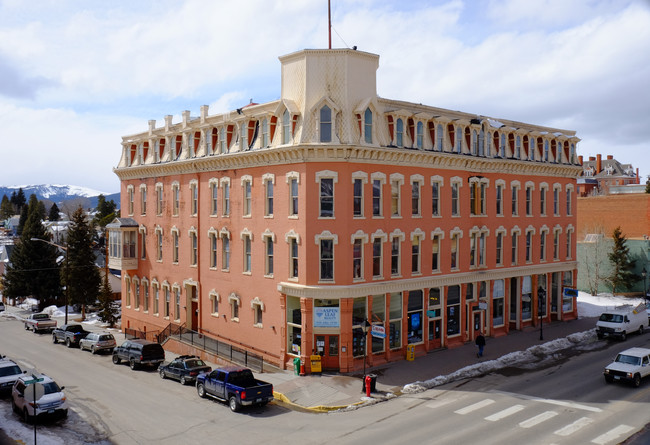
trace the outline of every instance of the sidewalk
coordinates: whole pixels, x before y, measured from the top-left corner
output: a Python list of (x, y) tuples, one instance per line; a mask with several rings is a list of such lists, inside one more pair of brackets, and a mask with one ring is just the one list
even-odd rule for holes
[(539, 340), (539, 328), (526, 328), (522, 331), (515, 331), (505, 336), (495, 338), (487, 337), (484, 357), (480, 359), (476, 357), (477, 348), (472, 342), (456, 348), (433, 351), (410, 362), (405, 360), (367, 369), (368, 373), (377, 374), (377, 393), (372, 394), (372, 400), (368, 399), (362, 391), (363, 386), (361, 374), (353, 375), (330, 374), (303, 376), (295, 376), (293, 372), (285, 371), (279, 373), (263, 374), (261, 378), (274, 384), (274, 389), (279, 395), (295, 406), (318, 412), (342, 409), (352, 405), (369, 403), (395, 396), (400, 393), (404, 385), (450, 374), (462, 368), (483, 361), (493, 360), (515, 351), (523, 351), (532, 346), (538, 345), (579, 332), (587, 331), (595, 327), (596, 318), (584, 318), (565, 322), (554, 322), (543, 327), (543, 340)]

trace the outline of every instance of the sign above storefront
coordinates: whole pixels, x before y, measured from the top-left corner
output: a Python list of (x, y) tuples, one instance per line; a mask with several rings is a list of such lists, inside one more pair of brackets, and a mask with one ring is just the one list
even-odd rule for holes
[(340, 327), (340, 312), (339, 307), (314, 307), (314, 328), (336, 328)]
[(385, 330), (384, 326), (376, 324), (372, 324), (371, 334), (372, 336), (378, 338), (385, 338), (386, 336)]

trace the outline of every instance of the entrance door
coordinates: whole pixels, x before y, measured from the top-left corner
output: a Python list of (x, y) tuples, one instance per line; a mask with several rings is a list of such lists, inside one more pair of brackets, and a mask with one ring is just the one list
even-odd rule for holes
[(483, 332), (483, 315), (484, 311), (477, 311), (473, 313), (473, 338), (471, 339), (475, 340), (479, 333)]
[(321, 365), (323, 370), (338, 371), (340, 367), (339, 362), (339, 335), (316, 335), (316, 353), (321, 355)]
[(198, 302), (196, 301), (192, 301), (192, 309), (191, 307), (192, 312), (191, 317), (192, 315), (192, 321), (190, 330), (191, 329), (197, 331), (198, 331), (199, 326), (198, 321), (198, 313), (199, 311), (198, 306)]

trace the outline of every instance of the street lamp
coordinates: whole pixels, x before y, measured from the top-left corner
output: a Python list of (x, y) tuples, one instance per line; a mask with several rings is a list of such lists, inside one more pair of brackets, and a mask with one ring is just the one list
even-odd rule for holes
[[(30, 238), (31, 241), (40, 241), (58, 248), (62, 249), (65, 253), (65, 261), (66, 275), (69, 274), (68, 251), (67, 247), (60, 245), (44, 239), (38, 238)], [(69, 292), (69, 277), (66, 276), (66, 291), (65, 312), (65, 320), (64, 324), (68, 324), (68, 314)]]
[(540, 287), (539, 286), (538, 293), (539, 312), (540, 324), (540, 334), (539, 341), (543, 340), (543, 318), (542, 307), (546, 308), (544, 307), (546, 306), (541, 303), (545, 303), (546, 293), (544, 289)]
[(363, 374), (363, 378), (365, 379), (367, 351), (367, 333), (371, 325), (366, 318), (361, 325), (361, 328), (363, 332), (363, 345), (364, 353)]

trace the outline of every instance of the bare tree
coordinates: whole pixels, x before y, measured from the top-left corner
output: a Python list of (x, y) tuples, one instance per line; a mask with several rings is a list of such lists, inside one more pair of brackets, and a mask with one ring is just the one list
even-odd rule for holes
[(584, 228), (583, 239), (580, 243), (582, 244), (581, 256), (579, 263), (583, 271), (590, 294), (597, 296), (600, 285), (606, 281), (607, 275), (608, 254), (609, 250), (609, 243), (605, 236), (605, 228), (601, 225), (597, 224)]

